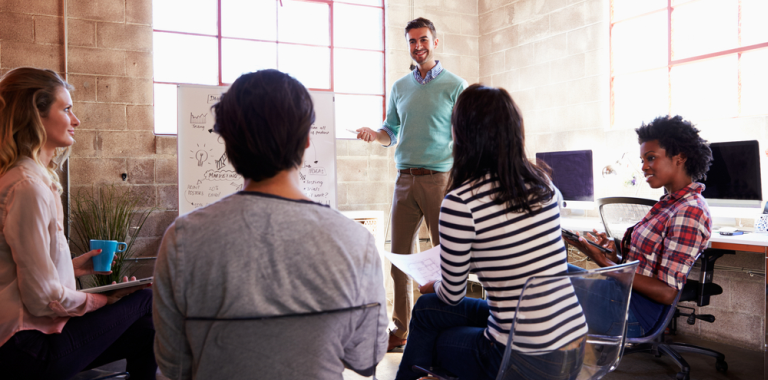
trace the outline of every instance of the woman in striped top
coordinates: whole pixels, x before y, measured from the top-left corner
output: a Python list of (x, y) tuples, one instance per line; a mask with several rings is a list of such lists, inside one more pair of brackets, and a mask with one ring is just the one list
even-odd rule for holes
[[(420, 376), (410, 368), (414, 365), (442, 368), (464, 379), (493, 379), (498, 371), (514, 318), (519, 296), (527, 279), (532, 276), (567, 274), (567, 253), (560, 234), (560, 217), (556, 191), (546, 173), (525, 157), (523, 120), (518, 109), (507, 91), (474, 84), (458, 97), (452, 118), (454, 142), (454, 165), (451, 170), (448, 194), (443, 201), (440, 216), (440, 231), (442, 280), (419, 287), (422, 294), (414, 308), (409, 337), (396, 379), (416, 379)], [(543, 317), (526, 325), (527, 336), (513, 342), (515, 366), (520, 378), (560, 378), (564, 360), (577, 360), (583, 351), (582, 341), (587, 329), (583, 314), (569, 283), (560, 291), (538, 299), (529, 307), (541, 307)], [(487, 301), (465, 297), (469, 272), (476, 273), (487, 293)]]

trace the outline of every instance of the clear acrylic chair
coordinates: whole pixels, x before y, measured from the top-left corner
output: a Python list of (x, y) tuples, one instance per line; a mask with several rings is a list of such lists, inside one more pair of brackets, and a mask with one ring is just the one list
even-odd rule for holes
[(578, 299), (587, 322), (588, 331), (584, 339), (582, 356), (565, 366), (559, 378), (566, 379), (600, 379), (615, 368), (619, 362), (623, 349), (626, 332), (627, 316), (632, 284), (638, 263), (637, 261), (611, 267), (557, 276), (532, 277), (528, 279), (521, 295), (515, 317), (515, 321), (511, 332), (497, 380), (518, 379), (512, 354), (512, 343), (521, 332), (519, 320), (536, 318), (538, 312), (521, 306), (542, 296), (546, 296), (547, 292), (570, 282)]
[[(231, 318), (220, 318), (199, 316), (186, 318), (184, 324), (185, 345), (191, 352), (193, 363), (189, 363), (197, 378), (214, 378), (229, 379), (252, 378), (276, 379), (309, 378), (317, 379), (338, 378), (346, 366), (363, 376), (374, 376), (379, 354), (377, 340), (381, 334), (386, 334), (386, 326), (379, 323), (380, 303), (372, 303), (364, 305), (324, 311), (286, 315)], [(347, 351), (350, 345), (358, 347), (370, 347), (370, 356), (360, 356), (357, 350)]]
[[(582, 348), (576, 357), (567, 357), (557, 378), (578, 380), (599, 379), (617, 367), (623, 349), (626, 332), (627, 314), (632, 285), (638, 261), (607, 268), (603, 268), (557, 276), (530, 277), (524, 286), (516, 312), (515, 321), (506, 346), (503, 359), (496, 380), (509, 380), (522, 378), (516, 369), (517, 364), (513, 357), (522, 353), (513, 354), (512, 343), (521, 330), (519, 321), (540, 317), (540, 311), (526, 308), (526, 304), (540, 297), (546, 297), (549, 291), (565, 285), (572, 285), (587, 322), (588, 332), (583, 338)], [(426, 369), (414, 365), (414, 371), (420, 371), (440, 380), (466, 380), (443, 374), (440, 369)]]

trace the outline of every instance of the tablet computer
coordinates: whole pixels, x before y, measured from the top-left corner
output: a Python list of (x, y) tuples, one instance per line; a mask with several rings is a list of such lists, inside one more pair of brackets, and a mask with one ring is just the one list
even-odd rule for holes
[(124, 282), (113, 284), (96, 287), (88, 288), (79, 291), (86, 293), (102, 293), (120, 289), (133, 287), (138, 286), (144, 286), (153, 283), (153, 277), (149, 277), (133, 281)]

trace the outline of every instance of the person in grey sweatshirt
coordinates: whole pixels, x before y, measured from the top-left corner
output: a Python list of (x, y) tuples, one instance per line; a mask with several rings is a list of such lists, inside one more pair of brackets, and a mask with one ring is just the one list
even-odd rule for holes
[[(207, 206), (178, 217), (166, 231), (159, 249), (155, 271), (153, 315), (156, 330), (155, 355), (162, 373), (172, 379), (263, 378), (289, 378), (301, 376), (318, 379), (341, 379), (345, 367), (367, 376), (384, 356), (387, 345), (387, 319), (382, 263), (372, 235), (361, 225), (326, 206), (313, 202), (300, 191), (299, 173), (314, 117), (312, 101), (306, 88), (294, 78), (275, 69), (241, 75), (213, 108), (216, 119), (214, 129), (224, 140), (228, 158), (235, 170), (245, 178), (243, 190)], [(331, 313), (316, 313), (376, 303), (371, 307)], [(310, 313), (307, 316), (260, 320), (253, 317), (274, 317)]]

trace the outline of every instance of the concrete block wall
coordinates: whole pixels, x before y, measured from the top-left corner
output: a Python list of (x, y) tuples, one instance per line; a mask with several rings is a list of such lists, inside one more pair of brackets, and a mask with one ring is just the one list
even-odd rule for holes
[[(478, 50), (477, 51), (479, 32), (476, 0), (388, 0), (386, 4), (385, 14), (386, 20), (386, 90), (388, 94), (393, 82), (409, 73), (410, 57), (404, 34), (404, 28), (408, 21), (418, 17), (426, 17), (436, 25), (438, 41), (437, 57), (446, 69), (458, 74), (470, 83), (476, 83), (479, 77)], [(337, 159), (338, 199), (339, 209), (343, 211), (362, 210), (382, 210), (388, 222), (395, 180), (397, 173), (394, 163), (394, 147), (387, 148), (354, 140), (337, 140)], [(426, 229), (422, 228), (420, 238), (427, 238)]]
[[(153, 130), (152, 47), (152, 0), (113, 0), (105, 1), (69, 0), (67, 12), (68, 32), (68, 81), (76, 87), (72, 94), (75, 113), (82, 122), (77, 129), (70, 164), (71, 193), (111, 185), (121, 186), (140, 195), (142, 207), (158, 207), (145, 225), (136, 247), (139, 256), (154, 256), (165, 229), (178, 214), (175, 138), (154, 136)], [(12, 0), (0, 2), (0, 74), (19, 66), (47, 68), (65, 74), (64, 40), (64, 9), (62, 0)], [(122, 180), (121, 173), (127, 173), (127, 181)]]
[[(398, 79), (408, 74), (411, 61), (404, 32), (407, 22), (418, 17), (429, 18), (436, 26), (438, 42), (436, 53), (444, 68), (464, 78), (471, 84), (479, 81), (479, 59), (478, 50), (479, 26), (477, 0), (387, 0), (385, 4), (386, 62), (386, 91), (388, 95), (392, 84)], [(394, 163), (394, 147), (384, 148), (379, 145), (352, 140), (337, 140), (337, 165), (339, 209), (343, 211), (354, 210), (383, 210), (385, 223), (389, 221), (392, 196), (397, 172)], [(392, 281), (389, 275), (389, 266), (387, 262), (385, 281), (391, 310)], [(429, 239), (426, 229), (423, 224), (419, 234), (420, 240)], [(423, 250), (432, 247), (428, 242), (421, 242), (419, 248)], [(414, 295), (418, 298), (418, 291), (414, 286)], [(389, 244), (385, 244), (385, 249), (390, 249)], [(386, 240), (390, 238), (388, 233)]]
[[(755, 350), (762, 350), (765, 333), (765, 296), (766, 283), (763, 275), (751, 275), (742, 271), (714, 270), (713, 282), (723, 287), (723, 294), (712, 296), (709, 305), (702, 307), (696, 306), (695, 302), (685, 302), (680, 305), (695, 309), (696, 314), (713, 314), (717, 320), (713, 323), (709, 323), (698, 320), (693, 326), (686, 324), (686, 317), (679, 317), (678, 322), (679, 333), (687, 335), (694, 335), (708, 340), (712, 340)], [(716, 265), (760, 272), (764, 269), (765, 261), (762, 254), (751, 252), (736, 252), (736, 255), (725, 255), (716, 261)], [(700, 271), (694, 268), (688, 278), (698, 280)]]
[(425, 17), (434, 23), (437, 31), (438, 47), (436, 51), (437, 59), (441, 61), (443, 67), (467, 80), (471, 84), (479, 81), (479, 37), (478, 0), (387, 0), (386, 5), (386, 25), (387, 75), (386, 79), (388, 89), (394, 81), (407, 74), (411, 61), (405, 36), (404, 28), (408, 21), (420, 17)]
[[(480, 26), (480, 74), (482, 83), (507, 89), (521, 108), (526, 126), (526, 146), (529, 157), (535, 157), (535, 152), (592, 149), (596, 198), (619, 195), (634, 195), (657, 198), (662, 194), (660, 190), (652, 190), (645, 184), (639, 187), (625, 187), (621, 181), (600, 176), (602, 167), (618, 160), (625, 152), (631, 161), (639, 166), (639, 148), (633, 127), (610, 127), (609, 0), (479, 0), (478, 7)], [(712, 298), (712, 305), (701, 308), (701, 312), (714, 314), (718, 320), (713, 324), (698, 322), (691, 329), (680, 319), (681, 333), (688, 333), (753, 349), (762, 349), (765, 326), (765, 278), (752, 277), (740, 272), (716, 272), (715, 282), (724, 286), (724, 295)], [(763, 147), (768, 146), (768, 118), (763, 116), (694, 121), (704, 138), (712, 142), (758, 139)], [(763, 270), (764, 265), (761, 254), (740, 251), (737, 256), (720, 259), (717, 264)], [(760, 157), (764, 185), (768, 183), (768, 158)], [(752, 219), (714, 221), (751, 227)], [(763, 198), (768, 200), (768, 186), (764, 186)], [(595, 210), (586, 212), (588, 216), (599, 216)], [(693, 271), (690, 278), (698, 278), (698, 272)]]
[[(528, 154), (532, 157), (539, 151), (551, 151), (593, 149), (593, 160), (601, 167), (620, 158), (623, 148), (631, 152), (633, 158), (637, 156), (636, 138), (632, 137), (632, 131), (615, 132), (609, 137), (605, 132), (609, 127), (610, 78), (608, 44), (609, 0), (479, 0), (480, 40), (480, 74), (482, 83), (507, 89), (521, 110), (525, 123)], [(623, 184), (617, 183), (594, 184), (599, 197), (637, 189), (623, 189)], [(627, 147), (610, 146), (616, 139), (627, 142)], [(600, 170), (595, 170), (595, 178), (600, 179)]]
[[(658, 198), (663, 192), (651, 189), (646, 184), (636, 187), (626, 187), (621, 180), (601, 177), (602, 167), (616, 161), (626, 153), (632, 163), (640, 165), (637, 138), (632, 126), (612, 127), (610, 123), (610, 112), (609, 0), (479, 0), (478, 9), (480, 28), (479, 50), (480, 58), (480, 82), (507, 89), (521, 108), (525, 122), (528, 154), (533, 157), (536, 152), (570, 150), (593, 149), (593, 156), (596, 197), (619, 195), (633, 195)], [(693, 119), (704, 138), (712, 142), (757, 139), (762, 146), (768, 146), (768, 116), (754, 116), (718, 119)], [(764, 184), (763, 198), (768, 200), (768, 159), (763, 155), (761, 163)], [(648, 115), (647, 121), (658, 115)], [(744, 219), (743, 224), (752, 223)]]

